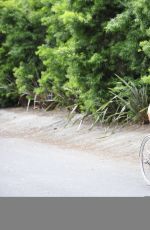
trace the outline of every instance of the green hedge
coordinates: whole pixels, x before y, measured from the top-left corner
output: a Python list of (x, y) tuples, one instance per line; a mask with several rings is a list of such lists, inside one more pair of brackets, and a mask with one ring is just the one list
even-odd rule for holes
[[(112, 88), (116, 88), (122, 82), (115, 76), (117, 75), (129, 82), (134, 82), (139, 90), (146, 86), (148, 88), (146, 92), (149, 94), (150, 32), (150, 0), (104, 0), (48, 0), (28, 0), (24, 1), (6, 0), (4, 1), (0, 0), (0, 85), (9, 88), (13, 83), (14, 91), (13, 98), (25, 93), (31, 96), (37, 93), (53, 92), (58, 103), (65, 106), (78, 104), (78, 110), (94, 115), (112, 99)], [(0, 92), (1, 102), (7, 101), (7, 97), (3, 100), (5, 95)], [(109, 111), (109, 115), (115, 113), (113, 107)], [(127, 98), (125, 93), (124, 99)]]

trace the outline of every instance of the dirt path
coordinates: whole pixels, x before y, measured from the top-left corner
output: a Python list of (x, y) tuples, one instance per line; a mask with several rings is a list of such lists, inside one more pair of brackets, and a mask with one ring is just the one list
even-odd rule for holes
[(9, 109), (0, 111), (0, 196), (92, 196), (150, 196), (150, 188), (145, 184), (140, 171), (138, 153), (142, 138), (149, 133), (149, 126), (134, 126), (123, 128), (109, 129), (106, 133), (104, 127), (97, 126), (91, 131), (89, 131), (90, 123), (88, 122), (84, 123), (79, 131), (78, 128), (79, 124), (72, 125), (70, 122), (66, 127), (68, 114), (64, 111), (56, 111), (47, 113), (30, 111), (28, 114), (22, 109)]
[[(67, 126), (68, 120), (68, 113), (65, 111), (59, 111), (61, 110), (50, 112), (40, 112), (31, 110), (28, 114), (24, 109), (17, 108), (17, 109), (0, 110), (0, 136), (5, 137), (16, 137), (25, 139), (36, 140), (39, 142), (44, 142), (51, 145), (56, 145), (62, 148), (67, 149), (75, 149), (79, 150), (83, 152), (87, 152), (95, 154), (104, 159), (119, 159), (127, 161), (133, 161), (137, 162), (138, 158), (139, 148), (143, 137), (149, 133), (149, 126), (134, 126), (123, 128), (119, 127), (115, 129), (110, 129), (106, 131), (105, 127), (98, 126), (94, 127), (92, 131), (89, 131), (90, 123), (86, 122), (82, 125), (80, 130), (78, 130), (79, 123), (72, 125), (71, 121)], [(74, 118), (77, 119), (78, 115)]]

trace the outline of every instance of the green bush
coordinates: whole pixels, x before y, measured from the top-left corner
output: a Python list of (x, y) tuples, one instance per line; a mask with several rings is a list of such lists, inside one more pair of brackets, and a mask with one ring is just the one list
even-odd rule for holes
[[(40, 13), (39, 9), (41, 5), (38, 1), (29, 1), (27, 0), (25, 5), (22, 1), (8, 0), (0, 1), (0, 90), (0, 99), (1, 97), (0, 107), (10, 104), (14, 105), (14, 99), (19, 98), (19, 94), (22, 94), (23, 89), (30, 88), (30, 90), (33, 86), (33, 80), (36, 81), (35, 87), (39, 87), (38, 86), (37, 82), (40, 77), (43, 65), (39, 59), (35, 52), (38, 46), (43, 43), (43, 39), (45, 36), (45, 29), (41, 24)], [(29, 81), (29, 79), (32, 75), (34, 79)], [(6, 89), (8, 90), (2, 90), (3, 88)], [(15, 69), (15, 75), (13, 74)]]
[(142, 81), (137, 81), (135, 82), (130, 80), (128, 81), (123, 79), (119, 77), (116, 78), (120, 81), (117, 81), (114, 88), (110, 88), (110, 94), (112, 94), (112, 97), (110, 101), (101, 106), (97, 112), (97, 117), (98, 115), (101, 119), (103, 116), (103, 122), (108, 122), (106, 123), (113, 122), (131, 122), (131, 121), (143, 123), (148, 123), (148, 120), (147, 111), (150, 99), (150, 92), (148, 89), (148, 87), (143, 84)]
[[(122, 121), (127, 120), (140, 121), (144, 122), (146, 119), (146, 109), (149, 103), (149, 87), (150, 39), (150, 0), (113, 0), (101, 0), (97, 1), (93, 0), (20, 0), (0, 0), (0, 106), (2, 106), (15, 103), (17, 99), (20, 95), (25, 94), (32, 97), (35, 93), (42, 94), (53, 92), (55, 99), (61, 106), (74, 107), (80, 112), (93, 115), (97, 121), (99, 120), (104, 121), (106, 117), (108, 121), (116, 120)], [(118, 80), (117, 76), (129, 76)]]

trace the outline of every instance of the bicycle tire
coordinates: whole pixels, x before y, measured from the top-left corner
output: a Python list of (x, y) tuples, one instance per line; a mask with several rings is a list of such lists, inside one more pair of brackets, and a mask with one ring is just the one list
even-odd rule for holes
[(147, 136), (143, 139), (140, 149), (140, 161), (141, 169), (144, 179), (149, 186), (150, 184), (150, 135), (148, 136)]

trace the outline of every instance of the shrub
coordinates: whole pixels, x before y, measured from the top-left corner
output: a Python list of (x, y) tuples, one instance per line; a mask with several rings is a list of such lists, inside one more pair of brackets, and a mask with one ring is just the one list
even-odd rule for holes
[(101, 106), (97, 112), (101, 115), (98, 116), (103, 116), (103, 121), (106, 122), (120, 122), (118, 121), (124, 122), (135, 121), (133, 122), (147, 123), (148, 121), (147, 110), (149, 103), (150, 97), (150, 93), (147, 86), (141, 84), (141, 82), (128, 81), (121, 79), (123, 78), (118, 77), (119, 81), (115, 87), (110, 89), (110, 93), (113, 95), (112, 99), (105, 104)]

